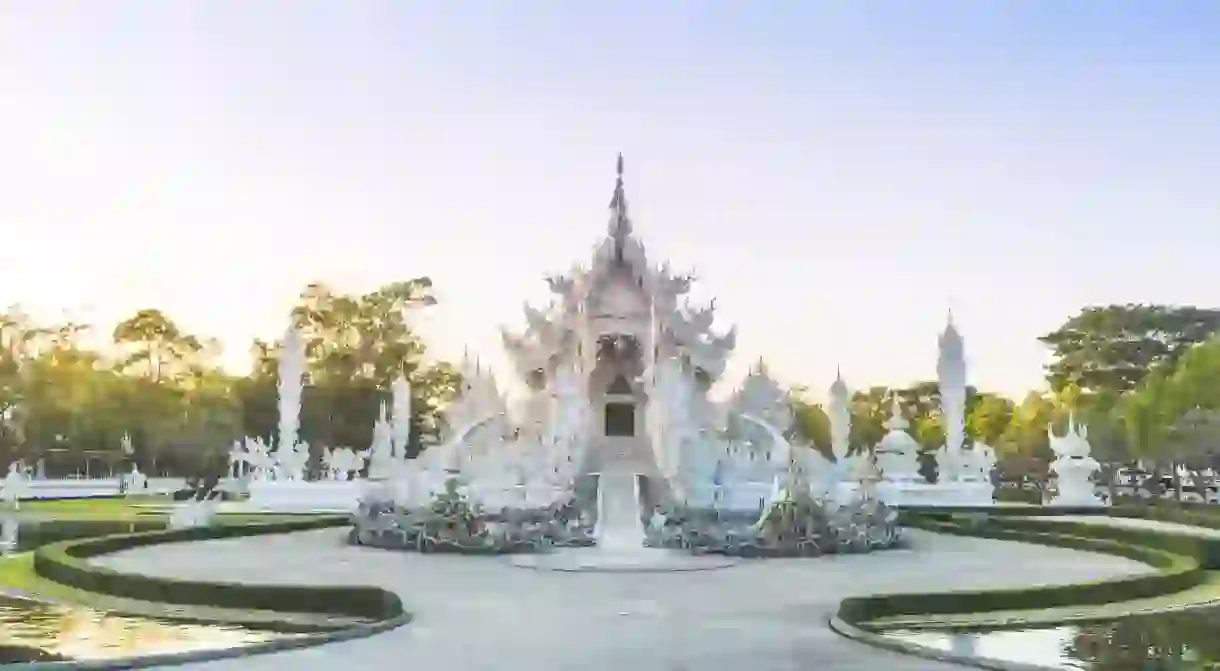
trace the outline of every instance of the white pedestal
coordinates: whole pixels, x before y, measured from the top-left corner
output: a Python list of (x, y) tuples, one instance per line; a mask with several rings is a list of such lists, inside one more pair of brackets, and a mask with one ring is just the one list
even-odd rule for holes
[(943, 507), (972, 506), (984, 507), (994, 505), (993, 497), (994, 487), (988, 482), (952, 482), (932, 484), (925, 482), (894, 482), (882, 481), (877, 484), (878, 497), (888, 506), (939, 506)]
[(187, 501), (175, 504), (171, 510), (168, 525), (172, 529), (206, 526), (211, 524), (217, 511), (218, 501)]

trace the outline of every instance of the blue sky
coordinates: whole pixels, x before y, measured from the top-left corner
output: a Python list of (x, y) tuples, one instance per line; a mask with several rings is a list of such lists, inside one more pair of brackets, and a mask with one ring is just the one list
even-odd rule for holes
[(905, 382), (934, 376), (936, 336), (950, 307), (965, 337), (972, 383), (1014, 394), (1040, 384), (1045, 353), (1035, 339), (1087, 303), (1150, 301), (1214, 305), (1220, 283), (1220, 5), (1213, 2), (1000, 2), (954, 1), (705, 3), (427, 2), (76, 2), (0, 0), (0, 305), (20, 301), (36, 314), (55, 318), (62, 307), (105, 326), (143, 306), (162, 306), (189, 329), (224, 339), (232, 367), (244, 366), (250, 337), (277, 335), (299, 288), (316, 278), (353, 292), (417, 274), (434, 277), (442, 304), (420, 320), (437, 356), (457, 357), (465, 346), (498, 362), (498, 324), (521, 326), (520, 303), (546, 297), (542, 276), (585, 259), (604, 230), (616, 152), (626, 155), (628, 194), (637, 228), (652, 256), (698, 272), (701, 298), (716, 296), (722, 320), (740, 326), (737, 374), (762, 355), (784, 380), (826, 389), (839, 365), (851, 386)]

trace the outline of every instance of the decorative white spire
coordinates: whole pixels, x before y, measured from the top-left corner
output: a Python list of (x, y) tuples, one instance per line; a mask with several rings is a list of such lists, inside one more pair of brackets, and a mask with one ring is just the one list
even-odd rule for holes
[(946, 327), (938, 340), (942, 358), (955, 361), (964, 359), (964, 345), (963, 340), (954, 323), (951, 310), (948, 310)]
[(851, 416), (849, 402), (849, 391), (841, 375), (841, 371), (837, 368), (835, 381), (830, 388), (829, 414), (832, 452), (837, 461), (845, 460), (850, 449)]
[(629, 218), (623, 180), (624, 165), (623, 160), (623, 155), (619, 153), (616, 166), (616, 181), (612, 199), (610, 203), (611, 215), (608, 227), (608, 234), (614, 244), (614, 259), (619, 262), (623, 262), (623, 252), (626, 241), (632, 234), (632, 224)]
[(836, 378), (830, 389), (831, 397), (832, 399), (847, 398), (847, 387), (841, 375), (841, 368), (836, 365)]

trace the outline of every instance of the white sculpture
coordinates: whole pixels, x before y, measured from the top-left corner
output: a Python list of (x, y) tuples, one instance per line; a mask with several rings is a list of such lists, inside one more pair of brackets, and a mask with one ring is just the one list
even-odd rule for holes
[(392, 399), (393, 413), (391, 423), (391, 439), (393, 450), (393, 456), (398, 459), (406, 459), (411, 432), (411, 390), (410, 385), (405, 375), (400, 375), (394, 382), (392, 386)]
[[(522, 333), (502, 332), (503, 345), (514, 370), (530, 392), (510, 414), (491, 374), (467, 354), (461, 364), (463, 384), (456, 399), (445, 411), (445, 440), (399, 468), (371, 496), (388, 496), (401, 505), (425, 505), (452, 476), (474, 502), (492, 508), (541, 505), (571, 493), (575, 479), (596, 464), (600, 471), (599, 500), (621, 524), (634, 525), (641, 518), (634, 474), (663, 475), (675, 497), (718, 507), (758, 512), (795, 482), (789, 473), (796, 469), (827, 471), (825, 460), (808, 448), (791, 445), (784, 435), (793, 422), (786, 392), (760, 368), (747, 378), (729, 404), (714, 404), (707, 390), (721, 377), (736, 343), (736, 331), (716, 332), (714, 305), (693, 306), (686, 300), (693, 278), (650, 264), (644, 246), (633, 236), (620, 171), (611, 205), (610, 224), (589, 265), (547, 278), (554, 300), (544, 307), (525, 306), (526, 329)], [(610, 409), (621, 410), (624, 403), (632, 405), (632, 431), (625, 435), (610, 431)], [(622, 528), (618, 540), (640, 538), (639, 530)], [(630, 390), (609, 391), (621, 378)]]
[(6, 505), (14, 510), (20, 510), (20, 497), (28, 495), (28, 480), (23, 470), (21, 462), (16, 461), (9, 464), (8, 471), (0, 487), (0, 497)]
[(205, 500), (201, 501), (192, 499), (187, 501), (178, 503), (171, 509), (168, 524), (169, 528), (174, 529), (204, 526), (209, 526), (214, 520), (217, 510), (217, 502), (213, 500)]
[(326, 450), (323, 455), (323, 462), (328, 479), (336, 481), (348, 481), (353, 473), (357, 473), (363, 468), (364, 458), (349, 447), (340, 447)]
[(281, 447), (275, 452), (276, 466), (276, 481), (305, 481), (305, 471), (309, 458), (309, 444), (303, 441), (297, 443), (290, 448)]
[(242, 441), (235, 441), (231, 447), (229, 457), (230, 463), (237, 472), (234, 476), (247, 478), (254, 481), (263, 482), (271, 480), (275, 467), (275, 462), (268, 447), (259, 437), (247, 437)]
[(127, 481), (128, 485), (127, 490), (128, 495), (141, 493), (147, 488), (147, 477), (141, 472), (136, 464), (132, 464), (132, 472), (128, 474)]
[(380, 415), (374, 425), (372, 443), (368, 449), (369, 471), (369, 477), (373, 479), (384, 479), (390, 477), (394, 462), (393, 428), (390, 420), (387, 405), (382, 403)]
[(880, 469), (883, 480), (888, 483), (926, 481), (919, 472), (919, 459), (920, 444), (906, 431), (910, 425), (903, 415), (899, 399), (896, 395), (892, 402), (891, 418), (886, 424), (888, 432), (874, 450), (876, 466)]
[(306, 344), (301, 334), (295, 327), (289, 327), (284, 336), (279, 362), (278, 402), (279, 416), (278, 442), (275, 454), (276, 467), (276, 478), (284, 480), (304, 480), (304, 466), (308, 459), (308, 449), (301, 450), (298, 444), (298, 436), (303, 387), (303, 380), (307, 366)]
[(963, 444), (966, 436), (965, 427), (966, 366), (964, 354), (964, 342), (954, 325), (950, 314), (945, 330), (938, 340), (938, 355), (937, 370), (942, 412), (942, 424), (947, 439), (939, 455), (937, 483), (949, 484), (957, 480), (960, 474)]
[(850, 450), (851, 417), (849, 392), (840, 372), (836, 371), (836, 379), (830, 389), (830, 401), (827, 412), (830, 422), (831, 444), (832, 453), (837, 463), (846, 461)]
[(991, 474), (997, 461), (996, 453), (993, 448), (980, 441), (975, 441), (971, 449), (963, 454), (963, 468), (960, 475), (960, 480), (967, 482), (991, 482)]
[(1100, 470), (1100, 464), (1090, 456), (1091, 448), (1087, 439), (1087, 426), (1075, 424), (1074, 416), (1069, 415), (1067, 431), (1062, 438), (1055, 436), (1052, 427), (1048, 427), (1048, 435), (1050, 446), (1056, 457), (1049, 467), (1056, 477), (1056, 492), (1049, 504), (1060, 506), (1103, 506), (1107, 503), (1098, 495), (1093, 480), (1094, 475)]

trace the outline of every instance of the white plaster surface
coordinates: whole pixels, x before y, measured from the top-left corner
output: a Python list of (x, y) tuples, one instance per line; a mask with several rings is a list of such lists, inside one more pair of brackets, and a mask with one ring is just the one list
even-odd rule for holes
[(809, 668), (872, 671), (951, 670), (960, 667), (877, 650), (838, 636), (825, 625), (842, 598), (852, 595), (1072, 582), (1146, 571), (1147, 567), (1121, 558), (1033, 545), (907, 531), (909, 548), (864, 555), (748, 561), (724, 570), (677, 573), (571, 573), (521, 570), (497, 558), (418, 554), (344, 546), (346, 530), (322, 530), (274, 536), (164, 545), (127, 551), (96, 560), (115, 569), (172, 577), (271, 583), (376, 584), (398, 592), (416, 617), (415, 623), (371, 638), (282, 653), (175, 667), (203, 671), (250, 671), (429, 668), (457, 671), (528, 669), (534, 671), (573, 669), (651, 671), (688, 669), (772, 671)]

